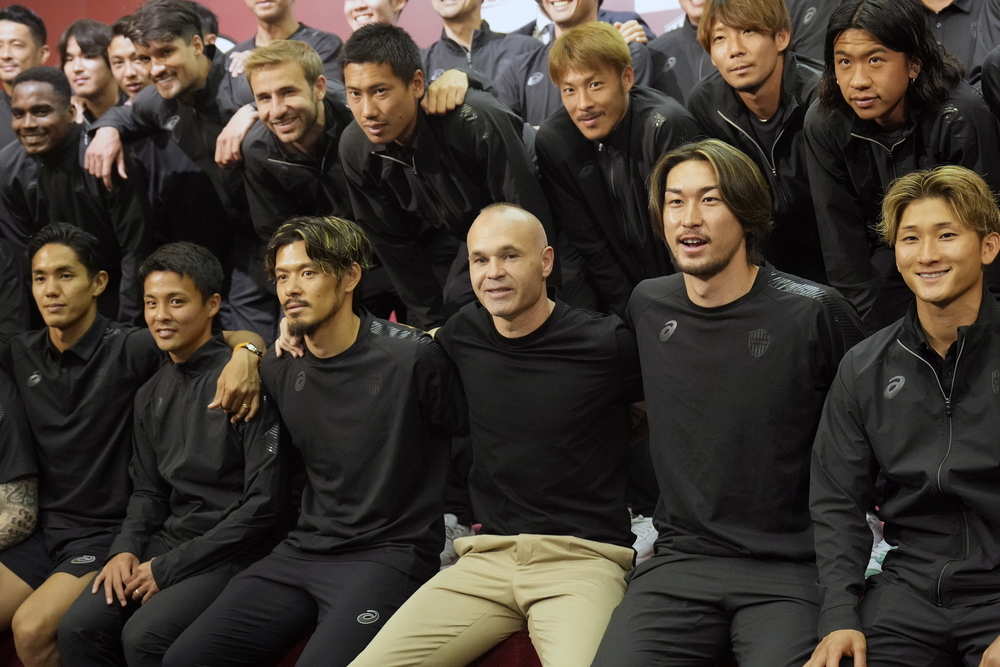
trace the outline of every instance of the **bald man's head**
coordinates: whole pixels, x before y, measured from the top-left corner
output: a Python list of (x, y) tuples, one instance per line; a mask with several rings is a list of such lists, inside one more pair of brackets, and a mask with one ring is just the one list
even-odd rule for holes
[(474, 290), (480, 302), (493, 316), (494, 320), (516, 325), (520, 320), (534, 320), (544, 307), (547, 318), (549, 304), (546, 288), (546, 278), (552, 273), (554, 257), (552, 248), (548, 244), (545, 231), (540, 221), (530, 212), (510, 204), (494, 204), (484, 209), (470, 228), (467, 239), (470, 262), (470, 274)]

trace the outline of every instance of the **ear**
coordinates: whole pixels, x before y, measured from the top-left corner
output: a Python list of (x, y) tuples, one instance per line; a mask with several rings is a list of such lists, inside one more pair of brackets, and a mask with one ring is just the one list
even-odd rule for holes
[(362, 273), (361, 268), (358, 263), (355, 262), (344, 272), (340, 280), (340, 284), (346, 293), (353, 293), (357, 287), (361, 279)]
[(406, 4), (407, 0), (395, 0), (392, 4), (392, 9), (394, 17), (398, 17), (401, 12)]
[(911, 80), (917, 78), (921, 70), (922, 62), (918, 58), (914, 57), (913, 59), (908, 60), (908, 76)]
[(991, 232), (984, 237), (981, 242), (981, 249), (982, 265), (990, 265), (996, 258), (1000, 249), (1000, 235), (996, 232)]
[(541, 256), (543, 267), (543, 278), (547, 278), (551, 275), (554, 265), (554, 251), (552, 246), (546, 246), (542, 252)]
[(221, 306), (221, 295), (217, 293), (214, 294), (208, 299), (207, 304), (210, 310), (210, 317), (214, 317), (218, 313)]
[(204, 53), (205, 43), (202, 37), (198, 35), (193, 35), (191, 41), (191, 45), (196, 49), (196, 54), (200, 56)]
[(317, 79), (314, 90), (315, 96), (316, 101), (321, 102), (326, 95), (327, 87), (327, 81), (324, 75), (320, 75)]
[(785, 52), (788, 48), (790, 44), (791, 32), (787, 29), (782, 29), (774, 34), (774, 41), (779, 52)]
[(416, 100), (422, 99), (425, 93), (425, 84), (424, 73), (418, 69), (415, 73), (410, 85), (413, 90)]
[(109, 279), (108, 273), (101, 269), (93, 278), (91, 282), (92, 286), (92, 295), (96, 297), (103, 293), (107, 287)]
[(627, 66), (621, 75), (622, 82), (625, 92), (629, 92), (634, 84), (635, 75), (634, 74), (634, 70), (632, 66)]
[(50, 55), (50, 50), (48, 45), (43, 45), (39, 50), (39, 64), (44, 65), (48, 62)]

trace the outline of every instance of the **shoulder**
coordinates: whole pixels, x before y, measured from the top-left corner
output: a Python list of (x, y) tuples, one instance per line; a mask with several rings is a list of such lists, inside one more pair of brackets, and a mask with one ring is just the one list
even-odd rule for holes
[(6, 165), (3, 171), (3, 175), (0, 179), (0, 184), (6, 186), (10, 186), (18, 180), (18, 176), (30, 165), (27, 154), (20, 142), (21, 141), (15, 140), (0, 150), (0, 164)]
[(263, 162), (273, 154), (277, 154), (276, 147), (276, 140), (272, 132), (262, 123), (257, 122), (253, 125), (244, 138), (242, 146), (244, 153), (244, 158), (248, 164), (256, 162)]
[(554, 114), (542, 122), (535, 136), (536, 148), (549, 149), (556, 149), (561, 145), (571, 142), (578, 143), (582, 136), (566, 110), (563, 106)]
[(339, 151), (342, 162), (346, 164), (350, 163), (357, 168), (367, 162), (373, 144), (367, 137), (361, 127), (354, 122), (345, 127), (341, 135), (339, 145)]
[(993, 119), (992, 113), (982, 94), (963, 79), (951, 90), (946, 100), (933, 111), (935, 116), (945, 122), (955, 122), (963, 118), (973, 122), (989, 119)]
[(233, 46), (229, 53), (236, 53), (248, 51), (252, 50), (256, 48), (255, 37), (253, 36), (248, 39), (238, 43)]
[(632, 89), (632, 98), (636, 103), (637, 120), (646, 127), (651, 129), (670, 128), (677, 125), (693, 124), (694, 120), (691, 112), (681, 103), (669, 96), (657, 90), (641, 86), (637, 86)]
[(333, 51), (339, 51), (343, 45), (341, 38), (336, 34), (301, 24), (299, 31), (295, 34), (297, 39), (310, 45), (319, 53), (322, 59), (324, 54)]
[(849, 307), (849, 302), (834, 288), (807, 280), (794, 275), (778, 271), (773, 269), (767, 279), (767, 293), (774, 299), (806, 308), (811, 308), (827, 310), (833, 308)]
[(630, 321), (634, 324), (655, 302), (670, 301), (684, 297), (684, 285), (682, 273), (675, 274), (641, 281), (634, 289), (629, 301), (627, 308)]
[(827, 142), (834, 142), (845, 143), (849, 140), (853, 119), (845, 110), (839, 108), (831, 109), (824, 107), (819, 99), (815, 99), (808, 108), (804, 121), (804, 129), (806, 133), (815, 139), (825, 140)]
[(897, 353), (902, 353), (909, 357), (909, 353), (904, 351), (897, 342), (902, 331), (902, 319), (876, 332), (847, 350), (841, 363), (840, 369), (845, 381), (849, 384), (862, 378), (872, 370), (882, 366), (885, 360)]

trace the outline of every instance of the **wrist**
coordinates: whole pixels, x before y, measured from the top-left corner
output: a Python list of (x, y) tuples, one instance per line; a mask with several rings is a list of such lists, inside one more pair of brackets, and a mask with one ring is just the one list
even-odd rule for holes
[(259, 347), (253, 343), (249, 342), (244, 342), (233, 348), (233, 354), (242, 349), (256, 356), (257, 360), (258, 367), (262, 361), (264, 351)]

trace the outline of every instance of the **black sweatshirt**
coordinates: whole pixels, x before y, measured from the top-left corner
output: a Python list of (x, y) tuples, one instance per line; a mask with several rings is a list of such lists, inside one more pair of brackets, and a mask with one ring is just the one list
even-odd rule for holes
[(266, 356), (261, 369), (262, 380), (276, 403), (291, 437), (291, 444), (300, 451), (307, 473), (298, 525), (275, 551), (295, 557), (318, 560), (359, 558), (381, 562), (413, 576), (429, 576), (438, 566), (443, 541), (442, 504), (452, 434), (467, 433), (467, 410), (463, 390), (454, 367), (437, 344), (422, 332), (376, 318), (362, 310), (358, 339), (344, 352), (326, 359), (315, 358), (307, 349), (304, 358)]
[(261, 409), (252, 421), (232, 423), (222, 409), (205, 408), (213, 400), (219, 375), (232, 356), (221, 335), (214, 336), (183, 363), (168, 363), (135, 394), (134, 445), (130, 468), (133, 490), (121, 531), (109, 550), (109, 557), (125, 551), (143, 559), (155, 554), (152, 570), (158, 586), (164, 588), (196, 574), (233, 561), (247, 565), (264, 555), (273, 544), (266, 540), (277, 521), (284, 498), (284, 457), (279, 451), (279, 424), (277, 412), (266, 395), (261, 396)]
[(645, 281), (637, 287), (629, 304), (629, 318), (638, 342), (650, 431), (650, 451), (661, 494), (653, 519), (659, 534), (656, 548), (703, 555), (809, 562), (814, 558), (813, 534), (808, 505), (810, 454), (825, 397), (844, 352), (864, 337), (860, 323), (850, 304), (830, 288), (813, 284), (762, 266), (748, 294), (717, 308), (701, 308), (690, 301), (681, 274)]

